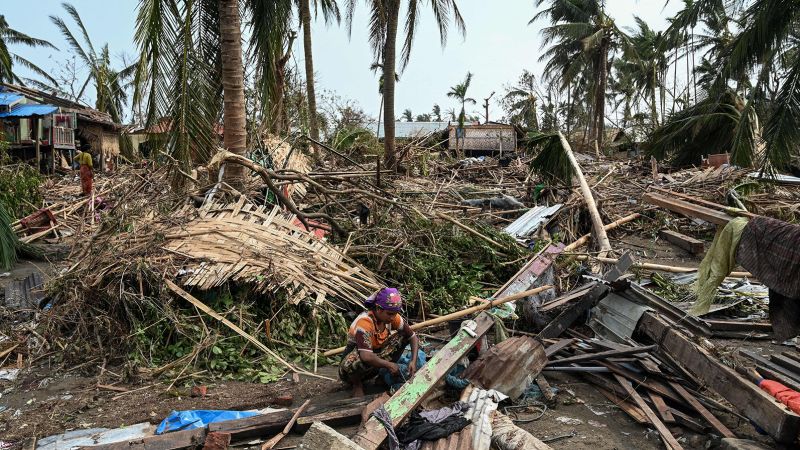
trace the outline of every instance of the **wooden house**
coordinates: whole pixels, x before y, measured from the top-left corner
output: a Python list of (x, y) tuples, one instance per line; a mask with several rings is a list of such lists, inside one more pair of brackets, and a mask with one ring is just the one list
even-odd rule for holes
[(3, 133), (3, 139), (8, 143), (11, 156), (20, 160), (37, 162), (43, 171), (48, 172), (65, 163), (69, 166), (75, 153), (83, 144), (89, 144), (97, 157), (97, 170), (114, 170), (120, 151), (120, 136), (121, 126), (115, 123), (108, 114), (67, 99), (61, 98), (43, 91), (21, 86), (0, 83), (0, 129)]
[(512, 125), (492, 122), (486, 124), (466, 123), (463, 128), (459, 128), (458, 124), (450, 124), (449, 129), (449, 148), (453, 150), (457, 149), (467, 156), (487, 156), (494, 155), (499, 156), (506, 152), (516, 151), (520, 131)]

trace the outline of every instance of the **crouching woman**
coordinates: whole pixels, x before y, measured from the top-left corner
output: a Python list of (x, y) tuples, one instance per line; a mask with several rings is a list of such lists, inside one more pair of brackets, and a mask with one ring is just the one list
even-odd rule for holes
[(417, 370), (419, 343), (418, 338), (405, 319), (401, 317), (402, 300), (397, 289), (388, 287), (380, 290), (365, 301), (368, 311), (361, 313), (352, 323), (348, 332), (348, 342), (339, 369), (339, 376), (343, 381), (352, 385), (354, 397), (364, 396), (363, 382), (375, 377), (381, 368), (388, 370), (394, 376), (407, 376), (402, 374), (397, 363), (407, 345), (411, 343), (411, 359), (408, 365), (408, 378), (412, 377)]

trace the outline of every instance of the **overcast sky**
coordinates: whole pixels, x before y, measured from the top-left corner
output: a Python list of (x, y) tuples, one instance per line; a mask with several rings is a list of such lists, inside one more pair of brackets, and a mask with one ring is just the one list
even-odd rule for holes
[[(409, 64), (397, 85), (396, 103), (397, 115), (408, 107), (416, 114), (430, 112), (432, 104), (437, 103), (445, 110), (456, 106), (455, 101), (446, 97), (449, 87), (461, 81), (469, 70), (475, 74), (469, 96), (480, 99), (495, 91), (501, 92), (504, 85), (512, 83), (525, 68), (540, 76), (542, 66), (537, 60), (542, 51), (540, 30), (546, 23), (527, 24), (537, 11), (534, 0), (457, 0), (468, 28), (466, 38), (462, 38), (453, 27), (445, 48), (440, 45), (437, 29), (426, 0)], [(364, 2), (360, 2), (355, 17), (352, 37), (348, 38), (345, 26), (327, 26), (320, 19), (312, 26), (315, 66), (320, 89), (334, 91), (340, 96), (356, 100), (365, 111), (376, 117), (380, 100), (377, 91), (377, 77), (369, 68), (372, 61), (371, 50), (367, 41), (367, 9)], [(12, 28), (53, 43), (60, 51), (23, 48), (16, 45), (12, 50), (53, 72), (67, 56), (67, 44), (45, 15), (54, 13), (66, 17), (57, 0), (2, 0), (1, 12)], [(132, 57), (136, 53), (133, 36), (138, 0), (73, 0), (96, 47), (108, 42), (112, 55)], [(657, 31), (667, 27), (667, 19), (679, 9), (681, 3), (673, 0), (665, 6), (666, 0), (607, 0), (607, 10), (622, 28), (634, 26), (634, 15), (640, 16)], [(302, 40), (294, 46), (295, 61), (302, 70)], [(495, 103), (490, 111), (490, 116), (497, 118), (502, 114)]]

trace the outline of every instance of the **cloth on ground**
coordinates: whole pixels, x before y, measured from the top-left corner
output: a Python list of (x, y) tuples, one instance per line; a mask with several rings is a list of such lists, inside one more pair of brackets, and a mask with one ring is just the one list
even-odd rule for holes
[[(379, 374), (390, 389), (390, 392), (396, 392), (410, 377), (408, 367), (411, 359), (410, 350), (409, 351), (405, 351), (397, 362), (400, 373), (398, 376), (393, 376), (387, 369), (383, 368), (379, 369)], [(425, 352), (421, 350), (418, 350), (417, 361), (417, 371), (425, 364), (427, 358)]]
[[(471, 423), (471, 421), (463, 416), (463, 412), (455, 413), (440, 419), (438, 423), (434, 423), (421, 416), (419, 412), (413, 411), (404, 425), (396, 430), (397, 436), (401, 444), (409, 446), (417, 440), (434, 441), (446, 437), (458, 432)], [(415, 444), (412, 448), (418, 448)]]
[(380, 405), (372, 414), (384, 427), (387, 433), (387, 439), (389, 450), (400, 450), (400, 442), (393, 426), (391, 417), (384, 407), (384, 405)]
[(445, 407), (433, 410), (425, 410), (420, 412), (420, 416), (433, 423), (438, 423), (451, 416), (459, 414), (463, 415), (470, 407), (469, 403), (459, 401), (454, 403), (451, 407)]
[(800, 299), (800, 277), (791, 276), (800, 273), (800, 226), (767, 217), (758, 216), (751, 219), (745, 228), (740, 241), (736, 255), (736, 261), (767, 287), (786, 297), (794, 299)]
[(697, 295), (697, 300), (688, 313), (696, 316), (706, 314), (710, 309), (717, 289), (720, 284), (731, 272), (736, 265), (736, 250), (749, 219), (742, 217), (733, 219), (722, 229), (717, 231), (713, 242), (699, 267), (697, 278), (693, 288)]

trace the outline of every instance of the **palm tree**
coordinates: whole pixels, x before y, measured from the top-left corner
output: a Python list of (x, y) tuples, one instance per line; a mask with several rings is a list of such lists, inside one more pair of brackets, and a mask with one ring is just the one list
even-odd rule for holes
[(26, 34), (11, 28), (3, 15), (0, 15), (0, 82), (6, 82), (24, 84), (23, 79), (14, 70), (15, 64), (25, 68), (55, 84), (55, 81), (49, 74), (27, 59), (11, 51), (9, 45), (23, 45), (34, 48), (39, 47), (47, 47), (57, 49), (51, 43), (45, 40), (34, 38)]
[(432, 117), (434, 121), (440, 122), (442, 121), (441, 110), (440, 106), (438, 104), (434, 104), (432, 110)]
[(100, 50), (96, 51), (79, 14), (75, 7), (68, 3), (63, 3), (62, 6), (75, 23), (79, 29), (85, 45), (81, 44), (62, 18), (50, 15), (50, 19), (65, 38), (71, 49), (89, 70), (87, 78), (77, 95), (76, 101), (82, 97), (88, 84), (93, 81), (96, 94), (95, 108), (109, 114), (114, 122), (119, 123), (123, 121), (123, 109), (127, 103), (128, 97), (124, 84), (127, 79), (131, 77), (135, 68), (135, 63), (119, 71), (112, 68), (109, 48), (107, 43)]
[(402, 114), (401, 117), (403, 120), (404, 118), (406, 122), (413, 122), (413, 114), (411, 110), (409, 109), (405, 109)]
[[(382, 64), (383, 72), (393, 74), (397, 72), (397, 38), (402, 0), (366, 0), (370, 10), (369, 39), (376, 62)], [(387, 167), (396, 168), (395, 133), (394, 127), (395, 117), (395, 77), (385, 77), (383, 89), (384, 139), (385, 162)], [(455, 0), (432, 0), (430, 5), (437, 24), (442, 45), (446, 43), (447, 33), (451, 17), (461, 33), (465, 35), (465, 25)], [(418, 11), (423, 4), (422, 0), (407, 0), (407, 9), (404, 32), (405, 36), (400, 59), (400, 69), (405, 68), (408, 64), (418, 21)], [(352, 21), (357, 0), (347, 0), (347, 13), (348, 33), (352, 31)]]
[[(461, 109), (458, 118), (458, 125), (457, 138), (459, 132), (463, 141), (465, 135), (464, 126), (466, 118), (465, 106), (468, 102), (473, 105), (476, 104), (476, 100), (472, 98), (467, 97), (467, 92), (471, 82), (473, 74), (468, 72), (464, 81), (453, 86), (447, 94), (448, 97), (457, 99), (461, 104)], [(459, 152), (458, 145), (458, 138), (456, 140), (457, 147), (456, 151)]]
[[(311, 12), (310, 3), (312, 0), (297, 0), (299, 4), (299, 8), (303, 34), (304, 59), (306, 90), (308, 106), (309, 128), (309, 134), (313, 140), (319, 142), (319, 128), (316, 101), (313, 58), (311, 28)], [(333, 18), (338, 24), (341, 18), (338, 6), (335, 0), (313, 0), (316, 11), (321, 12), (326, 24)], [(312, 145), (315, 150), (317, 150), (316, 145)]]
[(534, 75), (526, 70), (524, 70), (516, 85), (509, 88), (504, 97), (504, 102), (512, 124), (521, 125), (530, 130), (539, 130), (539, 125), (537, 115), (537, 103), (539, 96), (536, 80)]
[[(216, 131), (221, 117), (223, 122), (223, 145), (227, 150), (240, 155), (246, 155), (246, 130), (241, 17), (251, 27), (248, 54), (252, 56), (254, 66), (262, 71), (257, 81), (263, 109), (268, 110), (270, 89), (274, 89), (274, 68), (283, 52), (288, 29), (285, 25), (293, 7), (292, 2), (269, 0), (246, 0), (241, 2), (244, 9), (240, 12), (240, 0), (140, 0), (134, 38), (139, 48), (139, 63), (136, 70), (134, 104), (146, 98), (147, 124), (167, 123), (166, 146), (169, 153), (187, 170), (193, 160), (209, 158), (218, 148)], [(243, 169), (237, 165), (227, 165), (224, 178), (235, 187), (240, 185), (244, 177)]]
[[(619, 48), (627, 49), (630, 45), (628, 36), (617, 27), (613, 19), (606, 14), (603, 0), (550, 0), (549, 7), (536, 14), (529, 24), (541, 18), (548, 18), (552, 25), (541, 30), (544, 37), (543, 45), (552, 45), (539, 59), (546, 62), (545, 72), (551, 79), (560, 78), (564, 86), (585, 72), (590, 72), (592, 76), (590, 93), (592, 97), (593, 118), (589, 128), (598, 148), (602, 148), (604, 135), (606, 92), (609, 73), (609, 57)], [(547, 0), (536, 0), (536, 7), (540, 6)]]

